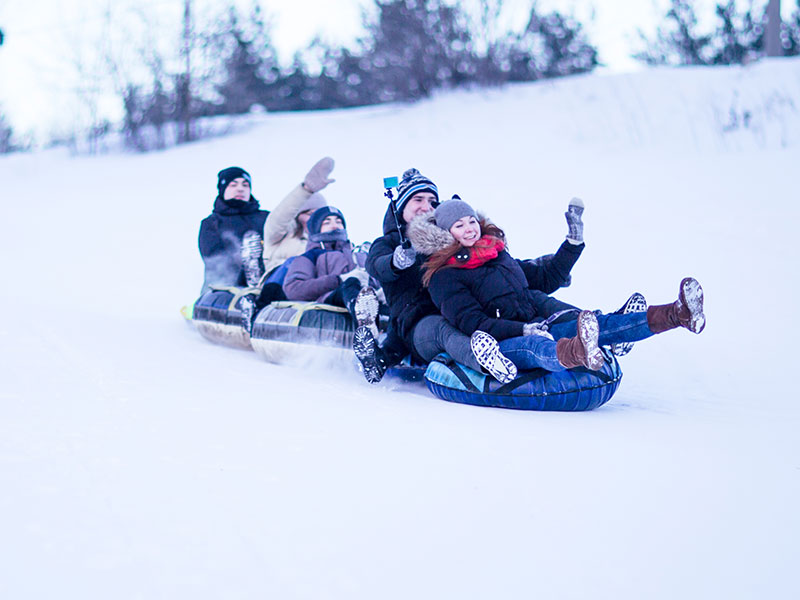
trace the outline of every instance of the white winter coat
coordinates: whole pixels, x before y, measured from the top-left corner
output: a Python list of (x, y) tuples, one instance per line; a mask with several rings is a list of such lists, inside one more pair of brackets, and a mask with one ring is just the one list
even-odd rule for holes
[(263, 238), (264, 243), (263, 258), (265, 275), (291, 257), (303, 254), (306, 250), (308, 239), (305, 231), (301, 231), (299, 238), (297, 234), (298, 224), (296, 218), (302, 208), (311, 195), (302, 185), (298, 185), (271, 211), (265, 222)]

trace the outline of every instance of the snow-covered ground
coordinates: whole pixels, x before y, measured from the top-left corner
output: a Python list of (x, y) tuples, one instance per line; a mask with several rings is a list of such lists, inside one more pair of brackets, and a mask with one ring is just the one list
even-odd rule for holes
[[(486, 91), (450, 93), (415, 105), (260, 117), (247, 132), (154, 154), (73, 158), (58, 150), (1, 158), (0, 307), (0, 597), (9, 599), (514, 598), (797, 598), (800, 521), (800, 398), (794, 376), (798, 338), (798, 165), (800, 161), (800, 62), (796, 58), (728, 69), (649, 70), (635, 75), (595, 75)], [(419, 386), (367, 385), (356, 372), (282, 367), (264, 363), (255, 354), (210, 345), (181, 320), (178, 310), (199, 292), (203, 269), (196, 246), (198, 224), (211, 209), (218, 169), (237, 163), (252, 172), (254, 195), (269, 209), (325, 154), (336, 158), (335, 182), (324, 194), (345, 212), (355, 242), (378, 237), (383, 214), (382, 179), (414, 165), (437, 182), (443, 195), (458, 193), (506, 229), (514, 255), (527, 258), (554, 251), (567, 232), (562, 213), (572, 195), (584, 198), (587, 247), (560, 299), (589, 308), (615, 309), (636, 289), (656, 304), (674, 299), (681, 276), (695, 275), (705, 287), (708, 326), (700, 337), (676, 330), (639, 344), (623, 362), (624, 382), (610, 403), (591, 413), (549, 414), (478, 408), (441, 402)]]

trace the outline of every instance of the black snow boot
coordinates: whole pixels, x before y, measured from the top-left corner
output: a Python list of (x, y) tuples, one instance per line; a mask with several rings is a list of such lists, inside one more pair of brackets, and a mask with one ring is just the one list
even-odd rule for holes
[(367, 325), (363, 325), (356, 328), (353, 341), (353, 349), (356, 356), (361, 364), (363, 374), (366, 380), (371, 384), (375, 384), (381, 381), (387, 369), (387, 362), (381, 349), (378, 345), (370, 327)]

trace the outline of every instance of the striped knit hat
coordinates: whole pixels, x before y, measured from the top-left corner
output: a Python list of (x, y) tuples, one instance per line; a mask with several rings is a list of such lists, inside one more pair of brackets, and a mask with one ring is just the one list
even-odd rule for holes
[(424, 176), (416, 168), (412, 168), (405, 171), (398, 186), (398, 196), (394, 201), (397, 214), (401, 216), (404, 208), (409, 199), (418, 192), (427, 192), (431, 193), (435, 196), (438, 204), (438, 188), (432, 181)]

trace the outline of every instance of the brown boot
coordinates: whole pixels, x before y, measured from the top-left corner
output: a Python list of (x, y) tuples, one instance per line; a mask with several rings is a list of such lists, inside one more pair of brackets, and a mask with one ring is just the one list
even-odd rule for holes
[(647, 311), (647, 322), (650, 329), (653, 333), (659, 333), (679, 327), (683, 327), (698, 335), (705, 327), (705, 317), (703, 311), (703, 290), (699, 283), (694, 278), (684, 278), (681, 283), (678, 300), (670, 304), (649, 307)]
[(604, 358), (598, 346), (599, 328), (596, 316), (590, 311), (582, 311), (579, 315), (577, 321), (577, 335), (572, 338), (562, 338), (557, 341), (556, 351), (559, 362), (567, 369), (582, 366), (594, 370), (599, 370), (604, 365)]

